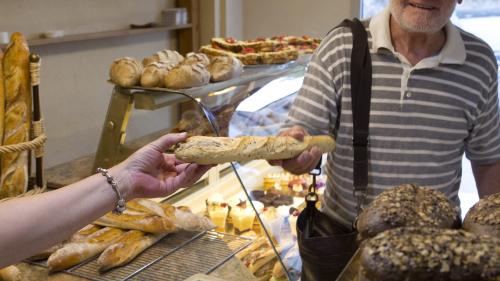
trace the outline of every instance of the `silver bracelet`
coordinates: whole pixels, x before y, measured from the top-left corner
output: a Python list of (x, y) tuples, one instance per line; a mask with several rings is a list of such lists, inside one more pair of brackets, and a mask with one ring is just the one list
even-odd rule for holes
[(96, 171), (100, 173), (104, 176), (105, 176), (107, 181), (111, 186), (117, 195), (118, 199), (117, 204), (113, 212), (120, 214), (121, 214), (125, 211), (126, 207), (125, 205), (125, 201), (120, 192), (118, 188), (118, 186), (114, 178), (114, 177), (109, 174), (108, 170), (100, 167), (98, 167)]

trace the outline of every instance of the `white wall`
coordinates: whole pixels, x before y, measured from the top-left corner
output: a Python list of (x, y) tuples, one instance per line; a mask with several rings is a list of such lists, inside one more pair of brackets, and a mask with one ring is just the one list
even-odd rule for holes
[(357, 1), (334, 0), (247, 0), (243, 2), (243, 16), (244, 20), (243, 29), (243, 34), (245, 39), (254, 38), (260, 36), (269, 36), (286, 34), (289, 35), (310, 35), (316, 37), (322, 37), (332, 28), (344, 18), (350, 17), (357, 12)]
[[(173, 34), (162, 34), (158, 33), (120, 38), (106, 39), (34, 47), (30, 49), (42, 56), (42, 67), (40, 92), (48, 142), (46, 147), (45, 162), (47, 167), (68, 161), (87, 154), (95, 152), (106, 112), (112, 88), (106, 81), (108, 77), (108, 67), (115, 58), (126, 56), (141, 58), (165, 48), (175, 48), (176, 42)], [(145, 1), (127, 0), (18, 0), (14, 1), (0, 0), (0, 31), (20, 31), (28, 37), (35, 37), (41, 32), (51, 30), (64, 30), (66, 34), (119, 29), (125, 28), (131, 23), (140, 24), (159, 21), (161, 9), (174, 6), (174, 0), (154, 0)], [(129, 126), (129, 139), (170, 126), (170, 121), (175, 114), (175, 110), (166, 109), (155, 112), (134, 111)]]

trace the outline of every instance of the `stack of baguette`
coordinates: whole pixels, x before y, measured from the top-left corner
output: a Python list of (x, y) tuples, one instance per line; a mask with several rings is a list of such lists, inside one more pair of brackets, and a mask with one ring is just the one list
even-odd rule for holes
[(242, 71), (242, 63), (237, 59), (215, 59), (211, 61), (208, 56), (202, 53), (188, 53), (185, 58), (177, 52), (172, 50), (162, 50), (142, 60), (142, 65), (139, 61), (129, 57), (119, 58), (112, 63), (109, 74), (112, 82), (120, 86), (127, 87), (142, 85), (141, 86), (150, 88), (154, 87), (175, 89), (179, 89), (203, 86), (209, 83), (209, 81), (215, 82), (227, 80), (236, 77), (240, 75)]
[[(261, 237), (256, 239), (253, 243), (246, 248), (240, 252), (236, 254), (237, 258), (242, 261), (252, 274), (259, 280), (269, 280), (271, 277), (273, 272), (273, 268), (277, 260), (277, 257), (266, 237)], [(278, 245), (277, 250), (279, 254), (281, 251), (281, 249)]]
[(127, 210), (125, 214), (119, 215), (109, 213), (97, 220), (91, 225), (85, 227), (71, 237), (62, 245), (58, 245), (31, 258), (35, 259), (43, 259), (48, 257), (47, 264), (51, 272), (61, 271), (94, 257), (98, 256), (99, 271), (103, 272), (116, 267), (124, 265), (131, 261), (142, 252), (169, 233), (182, 229), (189, 231), (202, 231), (212, 229), (214, 226), (208, 218), (193, 214), (187, 207), (180, 207), (176, 208), (166, 203), (161, 204), (145, 199), (136, 199), (127, 203)]
[[(1, 51), (0, 53), (0, 145), (13, 145), (28, 141), (30, 132), (31, 120), (31, 92), (29, 68), (29, 50), (25, 39), (21, 33), (12, 33), (11, 41), (2, 57)], [(28, 151), (23, 152), (15, 152), (2, 155), (0, 163), (0, 198), (10, 197), (18, 195), (26, 192), (28, 181)]]

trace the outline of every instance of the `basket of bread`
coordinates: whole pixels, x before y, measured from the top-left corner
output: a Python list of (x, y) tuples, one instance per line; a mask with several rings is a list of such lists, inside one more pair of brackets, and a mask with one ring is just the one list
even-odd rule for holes
[[(18, 196), (41, 192), (45, 186), (42, 175), (42, 169), (43, 149), (46, 138), (43, 129), (38, 92), (40, 63), (40, 58), (34, 54), (30, 54), (26, 39), (20, 32), (12, 33), (11, 40), (4, 53), (0, 49), (0, 184), (0, 200), (6, 200)], [(36, 159), (36, 178), (33, 184), (29, 183), (29, 164), (32, 153)]]
[(460, 219), (460, 211), (445, 195), (438, 191), (411, 184), (405, 184), (381, 193), (362, 211), (356, 224), (359, 233), (360, 247), (343, 272), (337, 280), (342, 281), (351, 281), (406, 280), (410, 281), (425, 280), (457, 280), (498, 281), (500, 276), (500, 194), (491, 195), (480, 200), (469, 210), (462, 225)]

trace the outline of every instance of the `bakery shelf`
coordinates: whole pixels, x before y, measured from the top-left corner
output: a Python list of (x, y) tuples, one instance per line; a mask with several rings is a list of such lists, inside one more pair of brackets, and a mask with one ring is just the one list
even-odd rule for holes
[[(164, 26), (155, 27), (147, 28), (127, 29), (107, 31), (95, 32), (76, 34), (67, 35), (59, 37), (51, 38), (43, 38), (29, 39), (27, 44), (31, 47), (50, 45), (67, 43), (84, 41), (101, 39), (123, 37), (145, 34), (154, 33), (159, 33), (163, 32), (187, 29), (193, 26), (190, 24), (184, 24), (186, 25)], [(8, 44), (0, 44), (0, 48), (4, 49)]]

